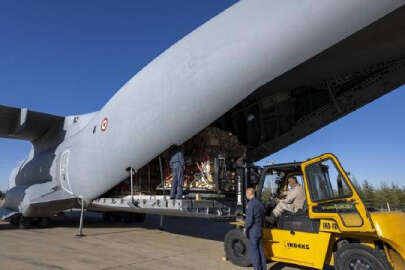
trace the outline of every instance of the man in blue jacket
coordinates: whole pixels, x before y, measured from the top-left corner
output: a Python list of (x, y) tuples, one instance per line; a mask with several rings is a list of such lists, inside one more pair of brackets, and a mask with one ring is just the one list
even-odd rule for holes
[(255, 190), (252, 188), (248, 188), (246, 191), (246, 197), (249, 201), (246, 207), (245, 232), (249, 242), (249, 246), (248, 249), (250, 258), (253, 266), (255, 270), (266, 270), (266, 259), (262, 243), (262, 233), (263, 223), (265, 212), (264, 207), (260, 201), (255, 198)]
[(173, 146), (169, 151), (169, 164), (172, 171), (172, 176), (173, 178), (171, 186), (170, 199), (182, 199), (183, 192), (184, 174), (185, 165), (183, 152), (182, 147), (178, 146)]

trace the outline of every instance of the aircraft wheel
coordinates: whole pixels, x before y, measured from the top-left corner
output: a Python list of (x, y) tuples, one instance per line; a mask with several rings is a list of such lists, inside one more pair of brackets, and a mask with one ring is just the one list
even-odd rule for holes
[(27, 217), (21, 216), (19, 220), (19, 228), (22, 229), (26, 229), (30, 227), (31, 225), (31, 218)]
[(138, 223), (144, 223), (146, 218), (146, 214), (142, 213), (137, 213), (133, 214), (135, 222)]
[(226, 256), (233, 264), (238, 266), (247, 267), (251, 265), (251, 261), (248, 254), (248, 239), (245, 237), (240, 229), (233, 229), (228, 232), (225, 236), (224, 247)]
[(335, 266), (336, 270), (355, 270), (359, 269), (382, 270), (393, 270), (388, 261), (385, 255), (382, 251), (375, 249), (359, 244), (347, 244), (338, 249), (335, 254)]
[(19, 216), (15, 216), (10, 219), (10, 224), (16, 226), (20, 225), (19, 224), (19, 220), (20, 218)]

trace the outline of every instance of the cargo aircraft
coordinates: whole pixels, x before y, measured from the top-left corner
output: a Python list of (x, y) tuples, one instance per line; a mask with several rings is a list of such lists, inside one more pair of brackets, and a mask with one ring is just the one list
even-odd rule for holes
[(127, 168), (139, 169), (175, 143), (180, 145), (208, 126), (216, 127), (236, 135), (247, 148), (247, 159), (256, 161), (289, 145), (366, 104), (405, 84), (405, 0), (291, 0), (287, 1), (243, 0), (233, 5), (180, 40), (147, 65), (131, 79), (98, 111), (82, 115), (60, 116), (18, 108), (0, 106), (0, 137), (31, 141), (32, 148), (28, 156), (12, 171), (4, 204), (0, 211), (0, 216), (6, 220), (17, 216), (27, 218), (45, 218), (67, 209), (92, 201), (128, 177)]

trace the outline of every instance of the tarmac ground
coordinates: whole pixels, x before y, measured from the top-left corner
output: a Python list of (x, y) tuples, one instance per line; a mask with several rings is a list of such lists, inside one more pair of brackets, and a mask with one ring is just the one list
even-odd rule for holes
[[(112, 269), (116, 270), (143, 269), (182, 269), (252, 269), (238, 267), (221, 259), (224, 255), (223, 240), (225, 233), (233, 227), (226, 223), (192, 218), (164, 217), (164, 230), (159, 230), (160, 216), (148, 215), (144, 224), (105, 223), (99, 214), (91, 213), (86, 213), (84, 233), (85, 237), (74, 236), (78, 233), (79, 213), (75, 212), (69, 212), (64, 216), (52, 218), (51, 228), (41, 229), (35, 228), (20, 230), (5, 222), (0, 222), (0, 269), (94, 269), (103, 270)], [(309, 268), (299, 268), (278, 263), (268, 264), (268, 270), (296, 270)]]

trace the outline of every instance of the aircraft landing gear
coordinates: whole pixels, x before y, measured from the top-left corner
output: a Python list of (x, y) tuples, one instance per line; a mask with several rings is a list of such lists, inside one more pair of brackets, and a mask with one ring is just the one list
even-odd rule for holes
[(17, 216), (15, 216), (10, 219), (10, 224), (14, 226), (18, 226), (19, 224), (19, 218), (21, 217)]
[(86, 235), (84, 234), (83, 233), (84, 214), (85, 208), (85, 203), (83, 199), (80, 199), (81, 207), (80, 221), (79, 226), (79, 231), (77, 235), (75, 236), (79, 237), (83, 237)]
[(10, 224), (19, 228), (20, 229), (27, 229), (36, 227), (41, 228), (45, 228), (49, 227), (50, 222), (50, 218), (48, 217), (35, 218), (29, 217), (19, 216), (15, 216), (10, 219)]
[(19, 219), (19, 228), (22, 229), (27, 229), (31, 227), (32, 223), (32, 219), (30, 217), (26, 217), (22, 216)]

